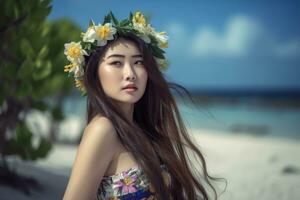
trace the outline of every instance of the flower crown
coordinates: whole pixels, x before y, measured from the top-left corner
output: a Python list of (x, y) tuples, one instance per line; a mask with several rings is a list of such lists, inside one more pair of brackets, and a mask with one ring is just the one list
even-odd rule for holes
[(132, 33), (136, 35), (140, 38), (147, 44), (153, 55), (158, 65), (161, 70), (166, 70), (168, 67), (168, 63), (164, 56), (165, 51), (161, 48), (168, 48), (168, 37), (165, 32), (156, 32), (154, 28), (149, 24), (147, 22), (144, 16), (141, 12), (137, 12), (133, 15), (131, 12), (128, 19), (125, 19), (119, 22), (115, 17), (111, 11), (109, 14), (105, 16), (102, 24), (95, 25), (95, 23), (91, 20), (88, 28), (86, 32), (81, 35), (83, 41), (66, 43), (64, 46), (65, 48), (64, 53), (67, 57), (67, 58), (71, 63), (64, 67), (64, 72), (68, 72), (69, 74), (74, 76), (75, 80), (75, 84), (78, 89), (85, 94), (86, 90), (83, 83), (84, 70), (85, 62), (84, 56), (89, 56), (97, 47), (106, 45), (108, 40), (112, 40), (120, 36), (125, 36)]

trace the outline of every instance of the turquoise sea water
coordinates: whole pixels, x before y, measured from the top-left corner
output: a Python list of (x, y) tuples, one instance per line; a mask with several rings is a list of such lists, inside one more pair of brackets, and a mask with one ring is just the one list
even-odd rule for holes
[(231, 104), (216, 103), (218, 104), (192, 106), (192, 105), (179, 104), (180, 111), (187, 125), (192, 128), (201, 128), (225, 131), (233, 134), (241, 132), (246, 132), (250, 134), (261, 136), (273, 136), (297, 138), (300, 139), (300, 108), (273, 108), (257, 106), (247, 104), (229, 105)]
[[(218, 103), (202, 104), (193, 105), (189, 103), (182, 103), (182, 101), (177, 101), (180, 112), (188, 128), (198, 128), (222, 131), (225, 133), (236, 134), (246, 133), (264, 137), (266, 136), (277, 137), (284, 137), (300, 139), (300, 107), (271, 107), (257, 106), (242, 101), (237, 104), (231, 104), (219, 102)], [(84, 99), (80, 98), (69, 98), (64, 105), (64, 110), (67, 115), (72, 115), (79, 116), (83, 124), (85, 123), (85, 117), (86, 103)]]

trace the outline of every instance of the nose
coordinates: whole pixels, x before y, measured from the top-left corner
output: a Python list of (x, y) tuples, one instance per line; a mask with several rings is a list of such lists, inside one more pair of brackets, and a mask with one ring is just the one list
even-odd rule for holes
[(126, 66), (124, 68), (124, 76), (127, 81), (132, 81), (136, 79), (136, 76), (134, 71), (130, 65), (131, 64), (126, 64)]

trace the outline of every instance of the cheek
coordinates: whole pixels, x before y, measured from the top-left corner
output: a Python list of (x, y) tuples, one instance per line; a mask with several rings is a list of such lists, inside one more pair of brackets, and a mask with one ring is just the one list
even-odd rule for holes
[(105, 92), (105, 93), (109, 94), (112, 92), (113, 92), (118, 89), (119, 83), (120, 82), (118, 74), (113, 70), (105, 66), (101, 66), (98, 71), (98, 75), (99, 77), (100, 83), (102, 87)]
[(147, 71), (145, 70), (143, 70), (140, 74), (140, 79), (145, 85), (147, 83), (148, 75)]
[(144, 79), (145, 86), (146, 84), (148, 79), (148, 75), (146, 71)]
[(118, 77), (116, 73), (113, 70), (106, 66), (100, 66), (98, 72), (99, 79), (102, 85), (102, 87), (107, 87), (108, 85), (112, 86), (111, 85), (118, 81)]
[(141, 73), (139, 76), (139, 81), (138, 82), (140, 83), (137, 83), (141, 86), (139, 87), (146, 88), (147, 81), (148, 77), (147, 73)]

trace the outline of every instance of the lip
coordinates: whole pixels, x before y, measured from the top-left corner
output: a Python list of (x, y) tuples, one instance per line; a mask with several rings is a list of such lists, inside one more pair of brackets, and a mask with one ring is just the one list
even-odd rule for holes
[(138, 89), (136, 88), (124, 88), (123, 90), (127, 92), (134, 92)]
[(121, 89), (123, 90), (137, 90), (138, 88), (133, 84), (130, 84), (126, 85), (126, 86)]

